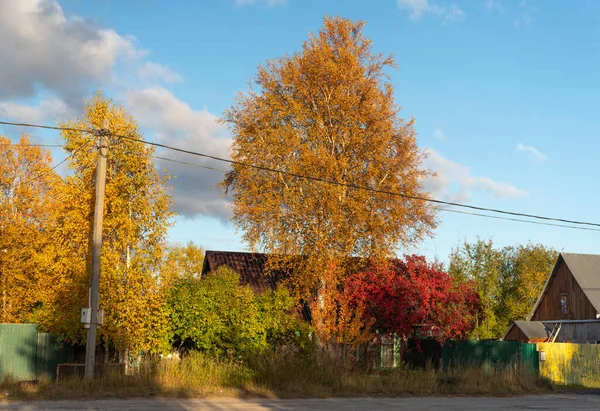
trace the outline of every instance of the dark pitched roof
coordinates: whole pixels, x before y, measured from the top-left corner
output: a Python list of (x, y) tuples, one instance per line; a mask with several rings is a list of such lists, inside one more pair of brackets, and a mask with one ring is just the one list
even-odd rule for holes
[[(224, 251), (206, 250), (205, 255), (202, 272), (203, 276), (210, 272), (215, 271), (221, 266), (226, 266), (240, 274), (240, 284), (251, 286), (255, 291), (260, 292), (275, 288), (277, 283), (282, 280), (289, 277), (289, 273), (284, 270), (277, 271), (268, 275), (265, 274), (265, 268), (269, 254), (259, 253), (235, 252)], [(349, 272), (354, 272), (368, 265), (368, 261), (363, 258), (357, 257), (350, 257), (345, 260), (345, 269)], [(391, 259), (392, 263), (396, 263), (401, 260), (396, 259)]]
[(565, 263), (590, 302), (600, 314), (600, 255), (590, 254), (560, 253), (553, 270), (547, 281), (543, 291), (540, 295), (531, 313), (534, 314), (548, 289), (561, 263)]
[(515, 321), (511, 327), (510, 326), (508, 330), (505, 335), (506, 336), (514, 326), (518, 327), (529, 340), (534, 339), (547, 339), (550, 335), (552, 328), (550, 325), (548, 325), (541, 321)]
[(562, 256), (569, 269), (593, 306), (595, 307), (597, 312), (600, 312), (600, 255), (586, 254), (561, 253)]
[(259, 253), (233, 252), (206, 250), (202, 271), (202, 275), (206, 275), (210, 272), (215, 271), (221, 266), (226, 266), (237, 272), (240, 276), (240, 285), (248, 285), (255, 291), (260, 293), (276, 287), (277, 282), (286, 276), (282, 273), (276, 273), (273, 275), (266, 275), (264, 272), (267, 259), (267, 255)]

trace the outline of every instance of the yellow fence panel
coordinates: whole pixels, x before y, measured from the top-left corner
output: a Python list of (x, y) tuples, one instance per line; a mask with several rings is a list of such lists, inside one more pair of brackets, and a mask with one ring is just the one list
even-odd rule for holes
[(568, 385), (575, 385), (592, 388), (600, 388), (600, 346), (592, 344), (548, 343), (539, 343), (537, 345), (540, 361), (540, 375), (549, 379), (557, 384)]

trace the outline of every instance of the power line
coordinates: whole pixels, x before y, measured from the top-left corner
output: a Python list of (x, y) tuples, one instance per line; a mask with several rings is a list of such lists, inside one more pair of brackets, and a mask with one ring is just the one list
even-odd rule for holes
[[(218, 161), (245, 167), (276, 173), (287, 175), (298, 178), (334, 185), (357, 189), (415, 200), (428, 202), (436, 204), (465, 208), (480, 211), (484, 211), (507, 215), (573, 224), (600, 227), (600, 223), (595, 223), (551, 217), (537, 215), (476, 206), (472, 205), (446, 201), (384, 190), (375, 189), (370, 187), (357, 185), (357, 184), (344, 183), (312, 176), (299, 174), (286, 171), (223, 158), (150, 141), (135, 138), (128, 136), (111, 133), (112, 136), (153, 146), (187, 154), (212, 159)], [(55, 127), (24, 123), (16, 123), (0, 121), (0, 124), (18, 126), (41, 128), (63, 131), (74, 131), (88, 133), (98, 134), (100, 130), (70, 128), (62, 127)]]
[(287, 175), (298, 178), (351, 188), (358, 189), (415, 200), (424, 201), (433, 203), (443, 205), (467, 208), (480, 211), (485, 211), (502, 214), (523, 217), (574, 224), (600, 227), (600, 223), (595, 223), (543, 216), (525, 213), (514, 212), (491, 208), (482, 207), (466, 204), (451, 202), (406, 194), (402, 193), (376, 189), (370, 187), (347, 183), (344, 183), (312, 176), (299, 174), (286, 171), (223, 158), (202, 153), (170, 146), (164, 144), (138, 139), (128, 136), (112, 134), (113, 136), (150, 145), (200, 157), (209, 158), (214, 160), (265, 171)]
[[(592, 231), (600, 231), (600, 229), (585, 227), (573, 226), (543, 222), (533, 221), (515, 218), (496, 216), (479, 213), (456, 210), (440, 207), (442, 208), (437, 208), (441, 211), (460, 214), (469, 215), (502, 220), (520, 222), (541, 225), (558, 227)], [(225, 173), (228, 170), (224, 170), (192, 163), (172, 159), (159, 156), (153, 156), (157, 159), (169, 161), (185, 165), (217, 171)]]
[[(558, 227), (592, 231), (600, 231), (600, 229), (585, 227), (571, 226), (567, 225), (533, 221), (515, 218), (496, 216), (479, 213), (456, 210), (440, 207), (439, 210), (446, 212), (462, 214), (502, 220), (520, 222), (541, 225)], [(192, 163), (171, 159), (159, 156), (154, 156), (155, 158), (195, 167), (208, 169), (225, 173), (228, 170), (224, 170)]]
[[(533, 221), (515, 218), (496, 216), (473, 212), (463, 211), (440, 207), (439, 210), (441, 211), (460, 214), (469, 215), (502, 220), (520, 222), (539, 225), (558, 227), (591, 231), (600, 231), (600, 229), (585, 227), (574, 226), (544, 222)], [(228, 170), (224, 170), (192, 163), (171, 159), (159, 156), (154, 156), (155, 158), (195, 167), (208, 169), (225, 173)]]
[[(574, 229), (592, 231), (600, 231), (600, 229), (585, 227), (574, 226), (544, 222), (533, 221), (522, 219), (489, 215), (480, 213), (456, 210), (440, 207), (439, 210), (446, 212), (462, 214), (502, 220), (519, 222), (540, 225)], [(208, 169), (225, 173), (226, 170), (219, 169), (187, 162), (166, 158), (159, 156), (154, 156), (155, 158), (195, 167)]]
[(0, 125), (18, 126), (34, 128), (48, 129), (52, 130), (63, 131), (74, 131), (88, 133), (92, 133), (97, 134), (100, 130), (88, 129), (81, 129), (64, 127), (54, 126), (49, 126), (41, 125), (26, 123), (16, 123), (12, 122), (0, 121)]
[(0, 143), (0, 146), (9, 146), (18, 147), (16, 146), (23, 147), (63, 147), (63, 145), (59, 144), (30, 144), (10, 143)]
[(224, 173), (228, 173), (228, 170), (225, 170), (211, 167), (192, 163), (182, 161), (163, 157), (154, 155), (154, 158), (158, 159), (172, 162), (190, 166), (212, 170), (217, 171)]
[(56, 169), (61, 165), (71, 158), (79, 151), (89, 144), (93, 139), (88, 139), (82, 143), (76, 148), (73, 151), (73, 152), (66, 157), (61, 161), (52, 167), (48, 170), (44, 172), (40, 173), (34, 177), (25, 181), (20, 182), (20, 184), (27, 184), (31, 182), (35, 181), (48, 174)]
[(476, 216), (495, 219), (527, 223), (532, 224), (550, 226), (566, 228), (582, 230), (595, 231), (600, 231), (600, 229), (585, 227), (567, 225), (544, 222), (533, 221), (521, 219), (506, 217), (496, 216), (473, 212), (464, 211), (445, 208), (439, 208), (441, 211), (460, 214)]

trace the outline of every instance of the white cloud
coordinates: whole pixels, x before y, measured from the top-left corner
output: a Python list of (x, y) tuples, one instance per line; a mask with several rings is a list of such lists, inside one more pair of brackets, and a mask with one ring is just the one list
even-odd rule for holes
[(56, 93), (68, 102), (81, 101), (81, 97), (87, 92), (91, 84), (97, 84), (108, 80), (118, 60), (122, 58), (139, 58), (143, 53), (135, 49), (132, 38), (122, 37), (113, 30), (95, 27), (93, 23), (74, 17), (67, 18), (58, 3), (53, 0), (21, 0), (19, 1), (0, 1), (0, 36), (2, 44), (0, 50), (0, 98), (29, 97), (35, 96), (41, 88)]
[(537, 12), (536, 8), (532, 7), (527, 4), (526, 0), (522, 0), (519, 5), (519, 10), (517, 11), (518, 15), (513, 21), (513, 27), (520, 28), (532, 29), (533, 15)]
[(516, 28), (520, 28), (524, 27), (525, 28), (530, 29), (532, 25), (532, 18), (527, 12), (514, 19), (513, 24)]
[(452, 22), (461, 20), (465, 18), (466, 17), (466, 13), (464, 11), (454, 4), (453, 4), (448, 8), (446, 9), (442, 12), (443, 20), (448, 22)]
[(451, 4), (449, 7), (431, 3), (427, 0), (397, 0), (397, 5), (399, 9), (407, 11), (411, 20), (418, 20), (424, 15), (430, 13), (442, 17), (444, 21), (450, 22), (460, 20), (466, 17), (466, 13), (455, 4)]
[(160, 64), (155, 63), (148, 61), (138, 67), (138, 75), (142, 81), (150, 82), (154, 82), (155, 80), (162, 81), (168, 84), (171, 84), (182, 80), (181, 76), (170, 69)]
[[(167, 89), (156, 86), (140, 90), (133, 90), (127, 93), (125, 100), (129, 111), (138, 121), (142, 127), (149, 128), (161, 143), (192, 151), (205, 153), (224, 158), (229, 158), (229, 146), (231, 142), (224, 127), (217, 122), (217, 117), (206, 110), (194, 110), (186, 103), (177, 98)], [(222, 172), (159, 160), (159, 165), (165, 168), (172, 175), (177, 177), (171, 181), (173, 188), (172, 193), (175, 211), (180, 215), (190, 218), (200, 215), (215, 217), (227, 222), (231, 217), (231, 196), (224, 196), (221, 188), (216, 187), (223, 178)], [(229, 165), (204, 158), (192, 156), (167, 150), (160, 150), (159, 156), (225, 170), (229, 170)]]
[(435, 128), (434, 131), (434, 137), (439, 140), (447, 140), (447, 137), (442, 129), (438, 128)]
[(493, 11), (495, 10), (500, 11), (504, 11), (504, 9), (502, 5), (500, 0), (486, 0), (485, 4), (488, 11)]
[[(195, 110), (158, 84), (170, 84), (181, 80), (180, 76), (167, 67), (144, 59), (145, 53), (135, 47), (134, 40), (111, 29), (98, 28), (92, 22), (66, 15), (55, 0), (0, 1), (0, 118), (8, 118), (22, 122), (49, 123), (54, 118), (68, 118), (79, 112), (83, 99), (90, 97), (90, 92), (99, 85), (111, 85), (117, 99), (124, 100), (128, 112), (156, 139), (166, 144), (228, 158), (230, 140), (223, 126), (217, 124), (217, 117), (206, 110)], [(222, 173), (159, 160), (158, 164), (178, 178), (172, 179), (175, 210), (187, 218), (202, 215), (228, 220), (231, 215), (231, 198), (222, 196), (222, 190), (215, 187), (223, 177)], [(228, 170), (228, 165), (200, 158), (165, 151), (162, 156)], [(268, 5), (277, 5), (281, 0), (263, 0)]]
[(71, 117), (73, 114), (72, 110), (62, 100), (55, 98), (50, 98), (41, 101), (37, 106), (33, 106), (20, 104), (10, 101), (0, 101), (0, 114), (2, 117), (9, 118), (18, 122), (43, 123), (55, 119), (61, 119)]
[(499, 198), (516, 198), (528, 196), (526, 192), (506, 183), (498, 182), (494, 181), (489, 178), (485, 177), (478, 177), (476, 180), (475, 187), (491, 193), (494, 197)]
[(532, 158), (538, 162), (546, 162), (548, 158), (547, 157), (547, 156), (534, 147), (525, 145), (519, 142), (515, 150), (517, 152), (525, 152), (529, 154), (531, 158)]
[(526, 196), (526, 192), (515, 187), (509, 184), (495, 181), (487, 177), (477, 176), (473, 176), (469, 168), (458, 164), (444, 157), (433, 149), (429, 148), (424, 150), (428, 156), (424, 161), (423, 166), (437, 173), (437, 175), (427, 178), (423, 183), (425, 189), (435, 198), (456, 202), (464, 202), (469, 201), (475, 191), (483, 191), (491, 194), (496, 198), (518, 198)]
[(424, 13), (432, 12), (435, 6), (431, 6), (428, 2), (428, 0), (398, 0), (397, 3), (399, 8), (403, 10), (407, 10), (411, 19), (415, 20), (421, 18)]
[(261, 3), (263, 3), (270, 7), (272, 7), (285, 4), (288, 0), (235, 0), (235, 4), (238, 6), (242, 6), (255, 5)]

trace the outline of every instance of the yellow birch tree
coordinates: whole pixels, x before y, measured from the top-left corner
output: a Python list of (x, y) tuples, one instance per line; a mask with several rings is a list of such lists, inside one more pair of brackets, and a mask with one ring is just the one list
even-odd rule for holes
[[(100, 328), (100, 336), (106, 344), (124, 352), (128, 350), (163, 351), (168, 348), (169, 337), (168, 314), (160, 285), (158, 272), (171, 215), (171, 199), (167, 192), (167, 178), (157, 172), (153, 156), (154, 148), (139, 142), (123, 139), (114, 135), (123, 135), (138, 139), (143, 139), (134, 120), (122, 109), (98, 93), (86, 103), (83, 118), (61, 122), (61, 126), (80, 129), (99, 129), (104, 118), (109, 119), (108, 158), (100, 285), (100, 308), (106, 312), (105, 324)], [(57, 286), (52, 303), (53, 311), (48, 311), (47, 323), (49, 328), (74, 340), (82, 339), (83, 331), (79, 319), (79, 310), (87, 305), (91, 251), (92, 222), (95, 197), (95, 167), (97, 156), (97, 141), (96, 136), (76, 131), (65, 131), (61, 133), (67, 151), (73, 154), (68, 164), (73, 173), (67, 177), (59, 196), (62, 204), (53, 211), (56, 224), (54, 262), (51, 270)]]
[(46, 280), (41, 266), (44, 259), (44, 250), (51, 238), (48, 223), (50, 211), (54, 206), (53, 191), (61, 179), (52, 168), (50, 151), (31, 145), (31, 139), (23, 134), (17, 144), (4, 136), (0, 136), (0, 315), (1, 322), (13, 323), (35, 322), (43, 306)]
[(185, 245), (177, 244), (169, 246), (165, 251), (165, 255), (160, 268), (160, 277), (165, 286), (171, 286), (173, 279), (184, 278), (200, 278), (203, 266), (204, 258), (204, 251), (202, 247), (196, 245), (192, 242), (189, 242)]
[[(421, 167), (423, 152), (418, 148), (412, 119), (406, 121), (399, 117), (399, 108), (394, 101), (394, 90), (385, 71), (395, 66), (393, 57), (372, 52), (371, 41), (363, 35), (364, 22), (337, 17), (325, 17), (320, 32), (311, 35), (299, 52), (270, 61), (260, 66), (251, 91), (239, 95), (234, 105), (225, 112), (223, 121), (231, 130), (233, 141), (231, 154), (234, 161), (301, 175), (307, 175), (343, 184), (334, 185), (236, 164), (222, 183), (234, 196), (233, 219), (249, 246), (276, 255), (269, 260), (269, 267), (291, 269), (295, 272), (289, 283), (298, 296), (307, 296), (334, 291), (345, 270), (343, 266), (348, 256), (358, 256), (381, 261), (394, 256), (398, 247), (415, 244), (431, 233), (436, 224), (435, 209), (426, 202), (410, 198), (427, 196), (420, 183), (429, 173)], [(345, 186), (354, 185), (404, 194), (398, 197)]]

